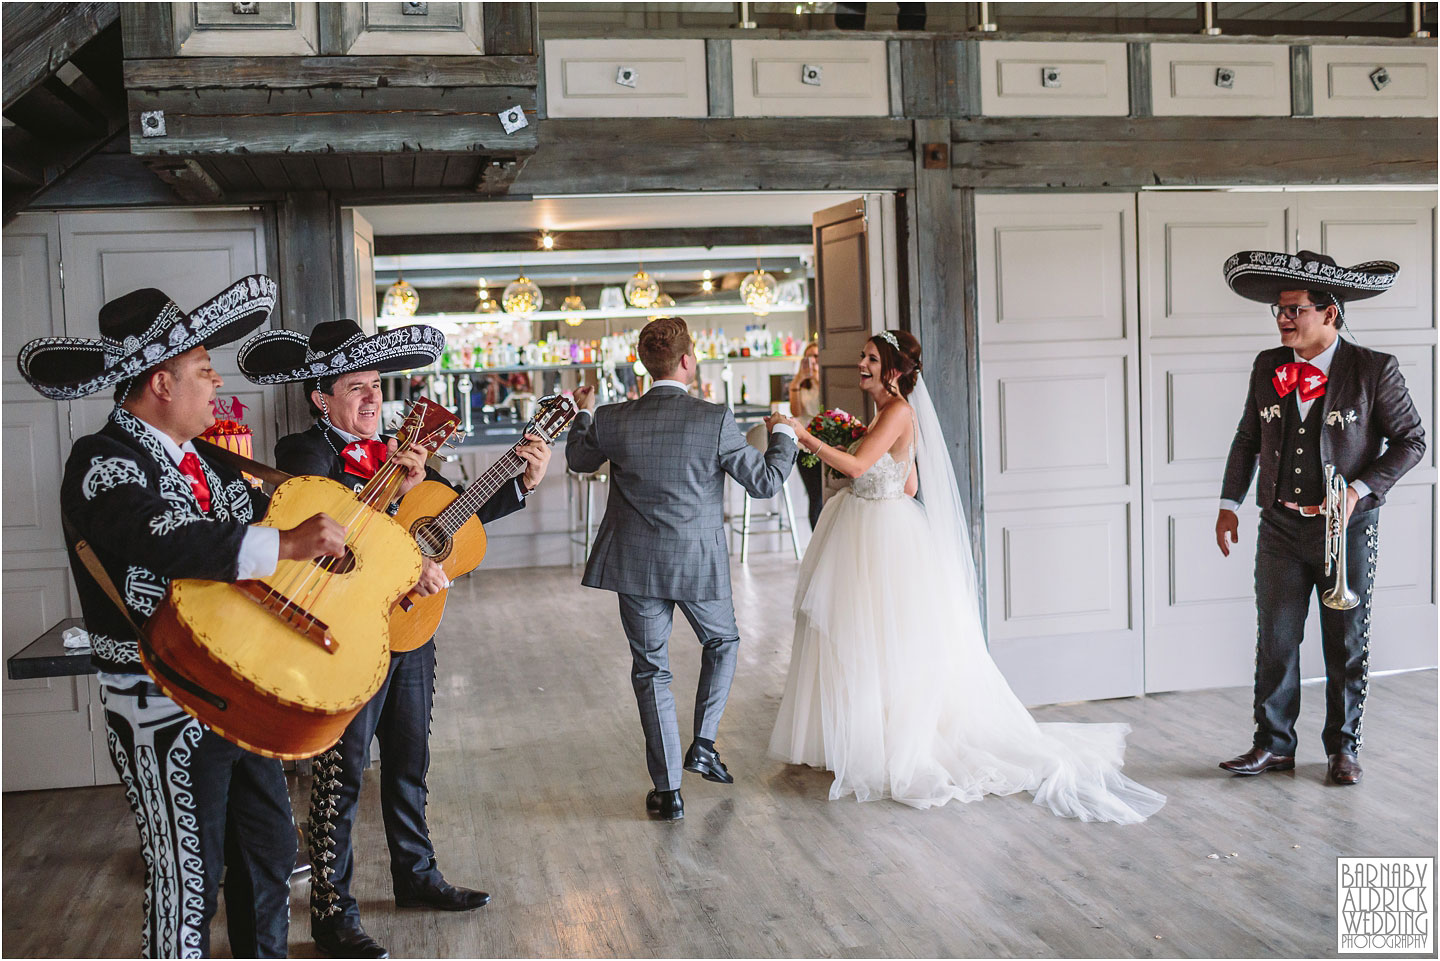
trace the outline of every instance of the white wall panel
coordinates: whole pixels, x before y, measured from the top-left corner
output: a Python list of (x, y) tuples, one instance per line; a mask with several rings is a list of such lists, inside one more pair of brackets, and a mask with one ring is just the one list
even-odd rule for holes
[(546, 111), (549, 117), (637, 117), (641, 116), (704, 117), (708, 115), (708, 101), (705, 44), (703, 40), (624, 39), (595, 40), (567, 39), (544, 41)]
[(1155, 116), (1288, 116), (1292, 109), (1290, 86), (1290, 52), (1288, 44), (1200, 43), (1154, 43), (1150, 44), (1152, 97), (1152, 111)]
[(886, 42), (878, 40), (734, 40), (731, 44), (734, 116), (884, 116), (890, 113), (889, 75)]
[[(1436, 117), (1437, 53), (1434, 44), (1424, 47), (1315, 45), (1310, 48), (1314, 115), (1318, 117), (1343, 116), (1389, 117), (1394, 116)], [(1379, 70), (1385, 70), (1383, 78), (1376, 75)]]
[(1126, 116), (1129, 111), (1127, 44), (1120, 42), (979, 41), (981, 112), (987, 116)]

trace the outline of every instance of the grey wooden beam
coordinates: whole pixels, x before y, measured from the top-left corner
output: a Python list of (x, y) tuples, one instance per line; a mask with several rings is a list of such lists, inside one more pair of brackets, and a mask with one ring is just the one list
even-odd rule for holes
[(112, 2), (53, 3), (13, 2), (2, 5), (0, 16), (0, 52), (3, 56), (3, 108), (7, 110), (23, 95), (49, 79), (87, 43), (118, 20), (120, 4)]
[(1153, 99), (1151, 49), (1148, 43), (1135, 42), (1127, 44), (1127, 53), (1130, 117), (1150, 117), (1153, 113)]
[[(1055, 118), (1016, 120), (994, 118), (952, 124), (952, 161), (955, 186), (994, 188), (1131, 188), (1155, 185), (1198, 186), (1369, 183), (1431, 183), (1437, 178), (1437, 158), (1433, 119), (1413, 118)], [(1290, 143), (1290, 150), (1275, 151), (1275, 142)]]
[(440, 88), (499, 86), (536, 86), (539, 78), (538, 60), (533, 56), (457, 56), (435, 57), (409, 56), (326, 56), (318, 57), (218, 57), (130, 60), (123, 65), (126, 88), (162, 89), (255, 88), (274, 89), (334, 87), (353, 88), (409, 87)]
[[(910, 278), (912, 311), (910, 318), (911, 330), (922, 342), (925, 378), (950, 448), (951, 460), (970, 518), (979, 516), (972, 461), (978, 461), (979, 435), (968, 414), (978, 390), (972, 372), (974, 367), (973, 332), (973, 239), (964, 235), (948, 168), (926, 167), (923, 155), (914, 160), (914, 201), (909, 206), (907, 247), (913, 251), (918, 274)], [(943, 119), (914, 120), (914, 137), (917, 144), (943, 141), (950, 124)]]
[(979, 116), (981, 112), (981, 100), (978, 40), (968, 39), (957, 42), (956, 74), (957, 78), (957, 106), (956, 115), (964, 117)]
[(478, 195), (491, 197), (502, 196), (508, 193), (527, 162), (528, 156), (509, 158), (490, 158), (481, 163), (474, 186), (475, 191)]
[(145, 161), (147, 166), (186, 203), (199, 205), (218, 203), (225, 199), (224, 191), (210, 174), (203, 169), (196, 160), (185, 158), (150, 158)]
[(482, 7), (483, 25), (483, 46), (486, 54), (501, 55), (536, 55), (538, 43), (538, 16), (536, 3), (487, 2)]
[[(506, 134), (497, 118), (500, 112), (518, 104), (533, 116), (535, 90), (528, 87), (484, 87), (467, 89), (464, 96), (447, 96), (445, 89), (385, 88), (374, 90), (320, 89), (288, 90), (131, 90), (129, 96), (131, 151), (138, 155), (173, 155), (319, 153), (393, 154), (421, 150), (448, 152), (476, 151), (514, 155), (534, 151), (537, 126), (534, 122), (513, 134)], [(167, 134), (159, 137), (142, 137), (140, 113), (163, 110)]]
[(1313, 115), (1313, 80), (1311, 50), (1309, 46), (1295, 45), (1290, 48), (1291, 80), (1292, 115), (1296, 117), (1309, 117)]
[[(767, 227), (739, 227), (588, 230), (555, 232), (556, 250), (607, 250), (636, 248), (750, 246), (810, 244), (813, 230), (808, 226), (771, 226)], [(538, 250), (539, 231), (379, 236), (375, 238), (375, 255), (417, 255), (421, 254), (506, 252), (534, 248)]]
[(125, 2), (120, 4), (119, 15), (122, 28), (124, 56), (128, 58), (172, 57), (176, 51), (172, 3)]
[(729, 118), (733, 116), (733, 65), (731, 45), (729, 39), (710, 39), (705, 41), (707, 79), (708, 113), (710, 117), (721, 118)]
[[(621, 123), (606, 119), (549, 119), (541, 126), (537, 151), (515, 185), (522, 193), (622, 192), (636, 190), (812, 189), (899, 189), (913, 184), (912, 124), (888, 118), (763, 118), (709, 119), (633, 118)], [(637, 159), (635, 143), (664, 144), (665, 149), (649, 150)]]

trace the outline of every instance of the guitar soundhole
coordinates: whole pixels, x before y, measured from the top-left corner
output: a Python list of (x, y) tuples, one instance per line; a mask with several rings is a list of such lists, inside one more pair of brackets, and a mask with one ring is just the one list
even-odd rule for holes
[(356, 565), (355, 557), (351, 549), (347, 547), (343, 555), (336, 557), (331, 556), (320, 559), (316, 564), (328, 572), (336, 574), (344, 574), (353, 570)]
[(426, 517), (417, 520), (411, 527), (411, 533), (424, 556), (432, 560), (440, 561), (449, 555), (452, 544), (451, 538), (440, 525), (435, 517)]

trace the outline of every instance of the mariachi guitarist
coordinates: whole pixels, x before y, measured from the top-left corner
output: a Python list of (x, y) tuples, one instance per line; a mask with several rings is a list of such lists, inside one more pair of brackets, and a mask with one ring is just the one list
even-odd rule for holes
[(236, 581), (273, 574), (279, 559), (312, 559), (344, 550), (344, 528), (321, 513), (286, 531), (254, 525), (268, 505), (235, 471), (197, 451), (193, 439), (214, 422), (211, 404), (222, 381), (213, 369), (207, 349), (237, 340), (264, 322), (275, 304), (276, 286), (268, 276), (245, 277), (187, 315), (159, 289), (140, 289), (104, 304), (99, 313), (100, 340), (49, 337), (31, 341), (17, 355), (21, 376), (46, 397), (65, 402), (113, 387), (116, 406), (99, 432), (77, 439), (67, 462), (60, 494), (70, 560), (99, 678), (109, 749), (138, 824), (146, 870), (144, 957), (204, 957), (210, 954), (209, 929), (224, 867), (229, 942), (235, 958), (287, 956), (289, 882), (296, 851), (294, 823), (281, 762), (240, 749), (187, 714), (147, 677), (141, 663), (138, 628), (163, 600), (171, 578)]
[[(364, 931), (351, 887), (354, 864), (352, 839), (364, 766), (372, 736), (381, 741), (381, 801), (397, 906), (468, 912), (490, 902), (488, 893), (448, 885), (438, 867), (425, 816), (430, 727), (435, 674), (434, 639), (414, 650), (392, 654), (389, 675), (372, 700), (359, 712), (334, 748), (317, 758), (307, 833), (313, 865), (311, 893), (312, 934), (319, 949), (333, 957), (388, 958), (386, 949)], [(388, 455), (389, 447), (381, 437), (380, 373), (430, 366), (443, 350), (445, 336), (432, 326), (410, 325), (367, 337), (353, 319), (320, 323), (309, 337), (280, 329), (259, 334), (240, 351), (239, 362), (243, 374), (256, 384), (305, 383), (316, 424), (311, 429), (282, 438), (276, 446), (276, 466), (289, 473), (325, 476), (360, 490)], [(522, 508), (524, 497), (542, 480), (550, 457), (549, 446), (533, 436), (517, 450), (527, 467), (514, 483), (504, 485), (476, 513), (486, 523)], [(427, 559), (416, 593), (425, 597), (450, 586), (440, 566)], [(427, 470), (428, 479), (445, 481), (436, 471)]]

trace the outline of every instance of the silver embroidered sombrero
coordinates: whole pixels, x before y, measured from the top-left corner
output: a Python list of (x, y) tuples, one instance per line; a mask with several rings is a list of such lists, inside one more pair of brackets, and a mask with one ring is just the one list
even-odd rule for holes
[(1280, 293), (1287, 290), (1314, 290), (1331, 296), (1343, 313), (1343, 303), (1369, 298), (1384, 292), (1392, 286), (1399, 268), (1396, 263), (1385, 261), (1371, 261), (1348, 267), (1340, 267), (1327, 255), (1302, 250), (1295, 254), (1260, 251), (1244, 251), (1231, 256), (1224, 265), (1225, 280), (1234, 292), (1250, 300), (1272, 304), (1276, 302)]
[(138, 375), (196, 347), (212, 348), (240, 339), (265, 322), (276, 303), (277, 284), (268, 277), (260, 274), (246, 276), (186, 315), (163, 291), (151, 288), (137, 290), (110, 301), (101, 308), (98, 319), (100, 338), (46, 337), (27, 342), (18, 352), (17, 365), (21, 376), (40, 393), (55, 400), (69, 400), (92, 394)]
[(255, 384), (280, 384), (327, 378), (358, 371), (390, 372), (425, 367), (433, 363), (444, 349), (445, 336), (438, 328), (419, 324), (399, 327), (367, 337), (355, 320), (343, 319), (318, 324), (310, 335), (288, 330), (271, 330), (257, 335), (241, 347), (236, 361), (243, 375)]

